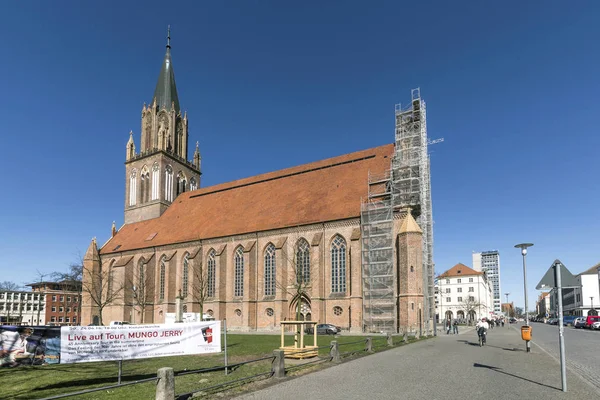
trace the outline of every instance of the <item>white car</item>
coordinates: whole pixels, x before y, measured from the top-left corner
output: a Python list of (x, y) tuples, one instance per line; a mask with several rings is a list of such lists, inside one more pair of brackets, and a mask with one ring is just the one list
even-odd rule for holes
[(595, 322), (591, 325), (591, 329), (598, 330), (600, 330), (600, 321), (596, 321), (598, 322)]

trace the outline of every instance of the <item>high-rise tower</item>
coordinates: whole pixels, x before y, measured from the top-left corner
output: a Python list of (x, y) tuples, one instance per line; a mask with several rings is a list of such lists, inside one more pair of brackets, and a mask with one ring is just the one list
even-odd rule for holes
[(497, 313), (501, 312), (501, 297), (500, 272), (500, 258), (498, 250), (491, 250), (493, 251), (474, 252), (472, 256), (473, 260), (473, 269), (480, 272), (484, 272), (486, 275), (490, 285), (493, 289), (493, 311)]
[(201, 159), (197, 142), (192, 162), (187, 160), (188, 148), (188, 123), (187, 112), (182, 115), (177, 92), (171, 55), (170, 28), (167, 37), (166, 52), (151, 104), (143, 106), (141, 120), (140, 150), (137, 154), (132, 131), (126, 146), (126, 164), (125, 217), (126, 224), (159, 217), (169, 206), (180, 193), (200, 188)]

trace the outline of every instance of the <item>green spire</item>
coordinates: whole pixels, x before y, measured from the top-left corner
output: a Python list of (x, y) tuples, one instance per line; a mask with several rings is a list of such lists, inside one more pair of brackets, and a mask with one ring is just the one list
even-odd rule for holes
[(176, 86), (170, 50), (171, 49), (170, 40), (170, 25), (168, 28), (166, 52), (156, 87), (153, 98), (156, 102), (159, 109), (165, 108), (166, 109), (171, 110), (172, 103), (174, 103), (175, 111), (179, 113), (180, 109)]

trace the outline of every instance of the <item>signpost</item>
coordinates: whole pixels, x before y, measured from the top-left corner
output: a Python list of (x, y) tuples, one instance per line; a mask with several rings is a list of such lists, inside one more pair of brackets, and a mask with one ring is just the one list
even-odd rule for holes
[(562, 300), (562, 288), (570, 288), (579, 287), (575, 278), (567, 269), (560, 260), (556, 259), (536, 287), (537, 291), (546, 288), (552, 288), (557, 290), (558, 302), (558, 313), (559, 335), (560, 358), (561, 368), (562, 391), (567, 393), (566, 364), (566, 357), (564, 343), (563, 307)]

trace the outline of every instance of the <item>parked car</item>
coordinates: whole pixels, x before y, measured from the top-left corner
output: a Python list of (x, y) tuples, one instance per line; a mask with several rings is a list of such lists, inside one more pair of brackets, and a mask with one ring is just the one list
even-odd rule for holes
[[(341, 332), (341, 328), (337, 326), (330, 324), (318, 324), (317, 327), (317, 333), (318, 335), (323, 334), (336, 334), (340, 332)], [(311, 327), (305, 329), (305, 333), (310, 334), (314, 333), (314, 329)]]
[(586, 321), (586, 317), (578, 317), (574, 320), (573, 325), (573, 327), (576, 328), (584, 328)]
[(594, 322), (600, 321), (600, 316), (596, 315), (597, 316), (588, 315), (586, 318), (586, 322), (584, 328), (589, 329), (591, 329)]
[(600, 321), (595, 321), (597, 322), (592, 323), (591, 328), (592, 329), (596, 330), (600, 330)]
[(572, 325), (573, 325), (575, 320), (578, 317), (574, 316), (563, 316), (563, 325), (567, 326)]

